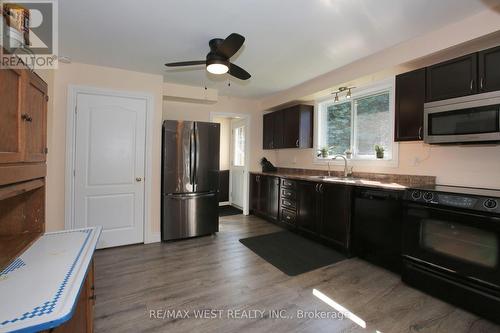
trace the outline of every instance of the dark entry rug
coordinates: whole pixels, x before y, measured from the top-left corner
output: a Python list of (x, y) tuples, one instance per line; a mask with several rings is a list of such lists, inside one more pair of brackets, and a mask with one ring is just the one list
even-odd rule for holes
[(344, 255), (323, 245), (314, 242), (288, 231), (279, 232), (252, 237), (238, 240), (244, 245), (271, 264), (289, 276), (294, 276), (323, 267), (347, 259)]
[(242, 210), (239, 209), (235, 207), (228, 205), (224, 205), (226, 206), (219, 206), (219, 216), (228, 216), (241, 214), (243, 213)]

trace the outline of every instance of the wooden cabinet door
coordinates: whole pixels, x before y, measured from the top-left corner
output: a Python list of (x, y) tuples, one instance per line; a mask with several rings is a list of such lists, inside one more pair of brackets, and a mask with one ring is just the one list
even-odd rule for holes
[(280, 179), (277, 177), (267, 177), (267, 191), (265, 199), (267, 203), (267, 210), (266, 215), (271, 219), (275, 221), (278, 220), (279, 210), (279, 203)]
[(300, 146), (300, 109), (296, 107), (292, 107), (287, 109), (283, 110), (283, 125), (284, 129), (283, 142), (283, 148), (296, 148)]
[(425, 68), (424, 68), (396, 76), (395, 123), (395, 141), (411, 141), (423, 139), (423, 117), (425, 97)]
[(275, 118), (274, 113), (263, 114), (263, 149), (274, 149), (274, 120)]
[(435, 101), (464, 96), (477, 93), (477, 53), (476, 53), (450, 60), (442, 63), (427, 67), (427, 72), (426, 101)]
[(24, 142), (24, 129), (22, 117), (23, 86), (22, 85), (24, 71), (16, 69), (2, 69), (0, 72), (0, 163), (20, 162), (23, 158)]
[(318, 183), (310, 182), (297, 182), (297, 218), (296, 223), (298, 228), (303, 231), (314, 234), (318, 233), (318, 198), (317, 189), (319, 185)]
[(25, 127), (25, 156), (24, 160), (27, 162), (36, 162), (45, 161), (46, 157), (46, 133), (47, 111), (47, 85), (42, 79), (30, 71), (26, 84), (23, 111)]
[(349, 186), (337, 184), (322, 184), (320, 188), (321, 196), (321, 221), (320, 236), (336, 245), (340, 248), (347, 251), (349, 246), (350, 223), (351, 213), (351, 187)]
[(479, 52), (479, 67), (479, 92), (488, 92), (493, 91), (500, 90), (500, 47), (496, 47), (494, 48)]
[(259, 185), (258, 190), (259, 188), (258, 197), (258, 212), (263, 215), (266, 216), (268, 215), (268, 197), (267, 199), (269, 188), (269, 177), (263, 176), (264, 175), (259, 175), (258, 180)]
[(283, 141), (285, 128), (284, 125), (284, 114), (283, 110), (279, 110), (281, 111), (276, 111), (273, 113), (274, 115), (273, 140), (273, 149), (278, 149), (283, 148)]

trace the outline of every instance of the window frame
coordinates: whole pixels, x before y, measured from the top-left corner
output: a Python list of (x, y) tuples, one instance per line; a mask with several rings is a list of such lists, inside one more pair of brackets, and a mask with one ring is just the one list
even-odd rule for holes
[[(361, 98), (366, 97), (387, 91), (389, 92), (389, 118), (391, 122), (390, 131), (390, 136), (392, 139), (392, 154), (391, 158), (378, 159), (369, 155), (355, 155), (349, 161), (350, 165), (355, 166), (368, 166), (389, 167), (396, 168), (399, 164), (399, 143), (394, 141), (395, 98), (395, 76), (391, 78), (353, 89), (351, 92), (351, 101)], [(314, 116), (315, 121), (314, 134), (313, 163), (320, 164), (343, 165), (343, 160), (333, 160), (330, 158), (322, 158), (317, 156), (317, 152), (320, 148), (320, 135), (325, 128), (326, 122), (326, 112), (322, 112), (325, 108), (333, 104), (342, 103), (346, 101), (345, 99), (335, 103), (334, 96), (330, 95), (315, 101)], [(357, 144), (355, 140), (357, 109), (352, 101), (351, 115), (352, 113), (351, 124), (351, 145), (354, 150)]]

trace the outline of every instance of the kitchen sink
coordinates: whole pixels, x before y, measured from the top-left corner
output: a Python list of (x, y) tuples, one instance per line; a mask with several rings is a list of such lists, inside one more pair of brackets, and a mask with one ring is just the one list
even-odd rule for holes
[(349, 177), (345, 177), (327, 176), (312, 176), (311, 178), (323, 180), (328, 181), (351, 181), (358, 180), (361, 178)]

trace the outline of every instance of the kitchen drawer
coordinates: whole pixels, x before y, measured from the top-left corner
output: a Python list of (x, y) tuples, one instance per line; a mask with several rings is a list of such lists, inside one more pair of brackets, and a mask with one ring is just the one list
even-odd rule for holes
[(283, 208), (282, 207), (280, 217), (281, 215), (281, 221), (291, 224), (295, 225), (296, 219), (296, 214), (295, 212), (285, 208)]
[(283, 188), (281, 191), (281, 198), (285, 198), (293, 200), (297, 199), (296, 198), (296, 192), (294, 190)]
[(295, 200), (288, 199), (286, 198), (282, 198), (281, 201), (281, 207), (288, 208), (294, 210), (296, 209), (296, 204)]
[(291, 180), (286, 179), (282, 179), (281, 182), (281, 184), (282, 188), (286, 188), (294, 190), (296, 189), (296, 182)]

